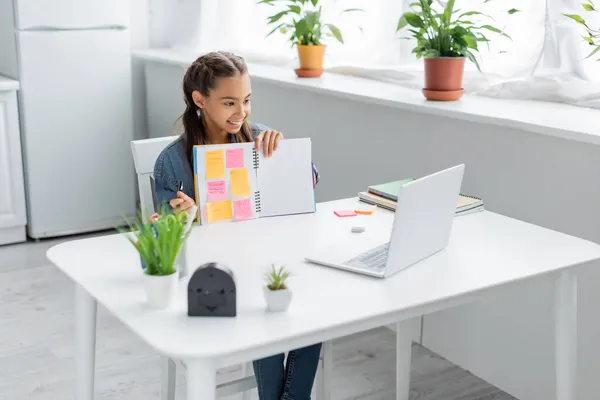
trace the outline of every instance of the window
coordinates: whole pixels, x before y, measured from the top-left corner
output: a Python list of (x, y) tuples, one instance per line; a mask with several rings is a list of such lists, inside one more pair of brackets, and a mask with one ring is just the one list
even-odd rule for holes
[[(478, 56), (482, 70), (480, 74), (470, 62), (466, 64), (465, 87), (472, 93), (497, 97), (543, 99), (593, 106), (596, 101), (600, 102), (600, 88), (588, 82), (600, 82), (600, 65), (595, 58), (583, 61), (589, 50), (581, 36), (586, 31), (562, 14), (572, 12), (580, 14), (594, 27), (600, 28), (600, 13), (586, 13), (581, 6), (582, 0), (456, 0), (456, 8), (468, 11), (479, 11), (490, 15), (494, 20), (490, 24), (504, 31), (512, 40), (491, 33), (485, 35), (491, 40), (489, 48), (482, 42)], [(327, 42), (325, 67), (338, 72), (394, 81), (400, 84), (417, 87), (422, 84), (423, 63), (411, 54), (413, 42), (400, 39), (406, 32), (396, 33), (396, 27), (400, 16), (411, 0), (319, 0), (324, 8), (324, 19), (340, 28), (345, 41), (343, 45), (331, 38)], [(194, 50), (198, 53), (219, 49), (234, 51), (242, 55), (249, 61), (295, 66), (297, 62), (297, 53), (287, 40), (287, 36), (277, 32), (268, 38), (266, 34), (273, 28), (267, 25), (267, 18), (276, 12), (277, 6), (258, 5), (255, 0), (201, 0), (196, 18), (198, 25), (195, 34), (198, 40)], [(341, 14), (342, 9), (357, 7), (365, 11)], [(178, 5), (184, 13), (183, 4), (189, 1), (197, 5), (199, 0), (179, 0)], [(506, 11), (512, 8), (520, 11), (511, 15)], [(186, 15), (184, 20), (189, 21), (191, 15)]]
[[(470, 17), (473, 21), (479, 21), (483, 24), (489, 24), (503, 31), (509, 38), (493, 32), (484, 31), (486, 36), (490, 39), (489, 47), (484, 43), (479, 43), (482, 72), (490, 79), (513, 79), (526, 76), (532, 73), (543, 48), (545, 17), (545, 0), (503, 0), (484, 3), (480, 0), (457, 0), (457, 6), (464, 10), (472, 10), (485, 13), (494, 19)], [(517, 9), (520, 11), (513, 14), (509, 14), (509, 9)], [(471, 64), (469, 69), (475, 69)]]
[[(577, 105), (600, 108), (600, 84), (594, 82), (600, 81), (596, 59), (584, 60), (589, 50), (582, 37), (585, 32), (582, 27), (562, 14), (567, 13), (582, 14), (593, 29), (600, 26), (600, 20), (596, 13), (585, 13), (581, 5), (584, 0), (535, 0), (538, 4), (534, 8), (544, 15), (543, 44), (537, 61), (529, 73), (525, 67), (526, 63), (520, 58), (515, 57), (514, 63), (523, 70), (510, 77), (494, 77), (478, 87), (476, 93), (495, 97), (539, 100), (561, 102)], [(524, 36), (519, 40), (523, 43), (530, 40), (530, 36)], [(524, 58), (528, 55), (524, 52), (519, 52)], [(536, 21), (541, 17), (536, 16)]]
[[(394, 47), (398, 47), (398, 41), (394, 32), (402, 7), (402, 2), (395, 0), (321, 0), (323, 7), (323, 20), (334, 24), (341, 30), (345, 44), (339, 43), (332, 38), (327, 39), (326, 65), (356, 65), (371, 66), (383, 64), (398, 64), (398, 51), (394, 51)], [(201, 30), (206, 34), (200, 40), (199, 48), (201, 52), (217, 49), (226, 49), (238, 52), (250, 61), (257, 60), (291, 64), (296, 57), (296, 51), (287, 40), (287, 35), (276, 32), (271, 36), (265, 37), (273, 28), (267, 24), (268, 17), (276, 13), (282, 7), (256, 4), (255, 0), (227, 0), (211, 1), (203, 0), (199, 26), (205, 25), (206, 29)], [(342, 9), (361, 8), (365, 12), (356, 12), (342, 13)]]

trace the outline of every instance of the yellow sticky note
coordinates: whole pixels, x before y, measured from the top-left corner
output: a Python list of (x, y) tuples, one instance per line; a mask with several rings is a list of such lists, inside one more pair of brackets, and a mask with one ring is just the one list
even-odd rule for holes
[(239, 168), (235, 169), (230, 169), (230, 180), (231, 192), (233, 196), (240, 197), (250, 196), (250, 188), (247, 169), (245, 168)]
[(207, 151), (205, 156), (206, 164), (206, 176), (208, 180), (224, 178), (225, 176), (225, 157), (224, 150), (215, 150), (211, 151)]
[(218, 221), (228, 220), (232, 220), (232, 206), (230, 200), (227, 200), (218, 202), (209, 203), (208, 202), (206, 206), (208, 222), (210, 223)]

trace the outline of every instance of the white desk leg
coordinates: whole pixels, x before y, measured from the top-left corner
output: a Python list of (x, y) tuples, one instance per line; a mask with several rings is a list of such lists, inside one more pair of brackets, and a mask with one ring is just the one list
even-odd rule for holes
[(562, 271), (556, 283), (555, 300), (555, 358), (556, 380), (556, 388), (557, 400), (576, 400), (577, 340), (577, 277), (574, 271), (566, 271)]
[(175, 400), (176, 370), (176, 365), (175, 361), (168, 357), (161, 354), (160, 358), (161, 380), (161, 400)]
[(411, 357), (412, 343), (412, 325), (413, 319), (408, 320), (397, 323), (396, 330), (396, 349), (397, 353), (396, 372), (396, 400), (409, 400), (410, 388)]
[(318, 399), (321, 400), (331, 400), (332, 384), (333, 356), (333, 345), (331, 340), (325, 341), (322, 345), (323, 354), (322, 365), (322, 372), (321, 381), (319, 387), (320, 392)]
[[(240, 372), (242, 376), (240, 377), (244, 378), (249, 377), (253, 375), (253, 366), (252, 362), (247, 362), (241, 365), (241, 370)], [(241, 398), (243, 400), (251, 400), (251, 391), (247, 390), (242, 393)]]
[(95, 299), (87, 293), (87, 291), (79, 285), (76, 285), (75, 292), (75, 344), (76, 382), (76, 400), (93, 400), (94, 393), (95, 353), (97, 304)]
[(187, 374), (186, 379), (187, 383), (187, 400), (216, 400), (216, 370), (212, 364), (213, 363), (194, 360), (187, 362)]

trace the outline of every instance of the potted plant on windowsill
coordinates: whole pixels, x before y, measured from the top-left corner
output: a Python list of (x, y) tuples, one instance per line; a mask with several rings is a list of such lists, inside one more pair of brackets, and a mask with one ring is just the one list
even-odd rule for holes
[[(410, 5), (411, 11), (405, 13), (400, 17), (396, 32), (407, 28), (412, 38), (416, 39), (416, 44), (412, 52), (416, 55), (417, 59), (424, 58), (425, 75), (423, 93), (428, 100), (454, 101), (459, 99), (463, 93), (463, 78), (465, 58), (469, 59), (480, 70), (479, 64), (473, 52), (479, 52), (478, 46), (480, 42), (490, 42), (483, 32), (489, 32), (509, 37), (506, 33), (491, 25), (469, 21), (467, 17), (484, 18), (492, 18), (478, 11), (454, 10), (455, 0), (449, 0), (445, 2), (429, 0), (418, 0)], [(507, 10), (508, 14), (513, 14), (520, 11), (514, 8)]]
[(193, 218), (188, 216), (187, 212), (182, 212), (175, 216), (164, 208), (160, 214), (153, 215), (149, 220), (144, 222), (140, 216), (130, 227), (130, 231), (125, 236), (135, 248), (139, 255), (143, 273), (143, 283), (148, 304), (155, 308), (166, 308), (171, 305), (176, 293), (180, 267), (179, 263), (180, 253), (190, 233), (191, 222)]
[[(563, 15), (573, 20), (578, 24), (582, 25), (585, 29), (587, 35), (583, 35), (582, 37), (586, 43), (588, 43), (593, 48), (589, 54), (587, 55), (586, 59), (591, 57), (595, 55), (600, 49), (600, 45), (597, 41), (600, 36), (600, 30), (591, 28), (585, 20), (584, 18), (577, 14), (569, 14), (563, 13)], [(587, 0), (581, 4), (581, 5), (584, 10), (588, 12), (599, 12), (595, 7), (593, 0)]]
[(290, 275), (285, 266), (281, 266), (277, 269), (273, 264), (266, 276), (266, 285), (262, 288), (267, 305), (267, 309), (272, 312), (279, 312), (284, 311), (288, 308), (292, 298), (292, 291), (287, 285), (287, 280)]
[[(333, 24), (322, 22), (322, 7), (317, 0), (259, 0), (257, 4), (265, 4), (271, 6), (282, 6), (283, 8), (268, 18), (268, 25), (277, 25), (266, 35), (269, 36), (278, 31), (283, 34), (289, 34), (289, 40), (292, 46), (296, 46), (299, 59), (299, 68), (295, 70), (298, 77), (320, 77), (323, 72), (323, 63), (326, 46), (322, 43), (323, 35), (334, 38), (343, 44), (344, 42), (340, 29)], [(342, 12), (363, 11), (360, 9), (355, 8), (343, 10)]]

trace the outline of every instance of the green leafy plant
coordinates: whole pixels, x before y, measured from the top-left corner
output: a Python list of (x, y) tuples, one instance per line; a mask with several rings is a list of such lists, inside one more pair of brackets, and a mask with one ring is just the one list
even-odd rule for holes
[[(411, 11), (405, 13), (400, 17), (396, 31), (406, 29), (417, 42), (413, 52), (417, 58), (458, 57), (466, 57), (480, 69), (479, 64), (473, 52), (479, 52), (479, 43), (483, 42), (489, 44), (490, 40), (484, 33), (498, 34), (511, 39), (508, 35), (501, 30), (489, 24), (469, 20), (469, 17), (488, 19), (493, 20), (493, 18), (479, 11), (465, 11), (455, 8), (455, 0), (449, 0), (444, 3), (438, 0), (420, 0), (410, 4)], [(511, 15), (521, 11), (516, 9), (512, 8), (506, 11)], [(491, 1), (485, 0), (484, 3)]]
[[(267, 35), (267, 37), (278, 31), (283, 34), (290, 34), (289, 39), (292, 46), (297, 45), (322, 45), (322, 41), (323, 35), (337, 39), (340, 43), (344, 43), (342, 34), (339, 28), (333, 24), (329, 23), (323, 23), (322, 18), (322, 7), (319, 3), (319, 0), (259, 0), (257, 4), (263, 4), (276, 7), (280, 10), (268, 18), (268, 25), (275, 25), (273, 29)], [(362, 11), (362, 9), (354, 8), (344, 10), (341, 12)]]
[[(592, 29), (580, 15), (576, 14), (569, 14), (563, 13), (563, 15), (573, 20), (578, 24), (582, 25), (586, 31), (586, 35), (582, 35), (582, 37), (588, 44), (594, 48), (586, 58), (589, 58), (596, 54), (600, 49), (600, 44), (598, 43), (598, 39), (600, 36), (600, 30)], [(581, 4), (582, 8), (587, 12), (599, 12), (595, 7), (593, 0), (587, 0)]]
[(286, 282), (290, 275), (285, 266), (281, 266), (278, 268), (275, 267), (275, 265), (272, 265), (269, 271), (266, 276), (267, 286), (272, 291), (278, 290), (282, 290), (287, 289)]
[(144, 272), (149, 275), (162, 276), (170, 275), (176, 272), (175, 261), (183, 244), (188, 238), (190, 231), (185, 232), (186, 224), (189, 217), (186, 212), (181, 212), (176, 216), (165, 207), (161, 211), (161, 213), (153, 215), (148, 221), (143, 221), (140, 212), (137, 218), (133, 223), (129, 223), (129, 230), (119, 229), (138, 251), (144, 268)]

